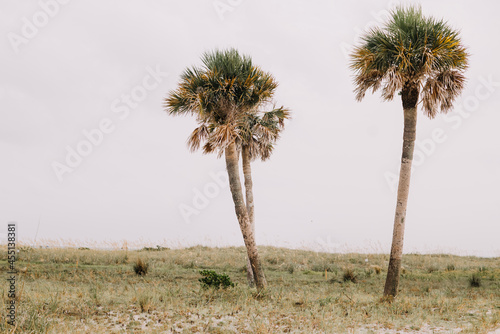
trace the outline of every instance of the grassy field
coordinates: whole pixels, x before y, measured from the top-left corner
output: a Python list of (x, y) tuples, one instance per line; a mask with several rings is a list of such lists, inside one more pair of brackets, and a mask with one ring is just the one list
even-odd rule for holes
[[(400, 295), (392, 303), (381, 301), (388, 255), (329, 254), (269, 247), (260, 247), (269, 286), (261, 295), (246, 286), (245, 263), (245, 252), (243, 248), (217, 248), (195, 247), (180, 250), (165, 250), (110, 251), (83, 249), (43, 249), (21, 248), (16, 266), (20, 270), (17, 282), (17, 328), (6, 324), (6, 311), (1, 312), (0, 332), (5, 333), (252, 333), (485, 333), (500, 327), (500, 258), (461, 257), (448, 255), (404, 255)], [(201, 269), (212, 269), (219, 273), (227, 273), (237, 286), (227, 289), (203, 289), (199, 281)], [(137, 276), (132, 267), (138, 258), (149, 264), (148, 274)], [(7, 280), (1, 280), (2, 310), (6, 309), (8, 286)], [(0, 258), (3, 277), (7, 277), (6, 249), (2, 249)]]

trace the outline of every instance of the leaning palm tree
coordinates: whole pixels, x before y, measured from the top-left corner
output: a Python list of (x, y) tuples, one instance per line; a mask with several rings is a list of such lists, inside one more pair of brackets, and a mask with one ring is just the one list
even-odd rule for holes
[(237, 143), (241, 141), (241, 134), (248, 115), (254, 113), (258, 106), (271, 102), (277, 83), (270, 74), (253, 65), (249, 57), (240, 55), (237, 50), (231, 49), (222, 51), (217, 50), (213, 52), (204, 54), (202, 58), (203, 68), (194, 67), (186, 69), (182, 75), (178, 88), (170, 93), (165, 102), (166, 110), (172, 115), (190, 114), (196, 116), (200, 126), (193, 131), (188, 141), (191, 150), (197, 150), (203, 142), (203, 153), (217, 152), (219, 157), (225, 155), (226, 166), (229, 178), (229, 182), (237, 217), (252, 268), (257, 289), (264, 289), (267, 283), (262, 270), (257, 248), (248, 213), (243, 195), (238, 166), (239, 156)]
[[(251, 169), (251, 162), (259, 158), (263, 161), (267, 160), (272, 153), (275, 144), (279, 137), (280, 133), (283, 129), (285, 120), (290, 118), (289, 110), (283, 107), (280, 107), (268, 112), (263, 112), (261, 117), (259, 112), (253, 112), (246, 115), (245, 120), (241, 125), (241, 139), (239, 144), (242, 157), (242, 164), (244, 177), (246, 206), (251, 226), (252, 233), (255, 235), (255, 220), (254, 211), (253, 188)], [(247, 279), (249, 286), (253, 286), (255, 282), (251, 265), (249, 258), (247, 264)]]
[(373, 28), (362, 37), (362, 43), (354, 49), (351, 55), (351, 68), (355, 73), (354, 81), (357, 101), (363, 100), (366, 91), (370, 89), (374, 92), (381, 89), (382, 98), (387, 101), (392, 100), (395, 94), (401, 95), (404, 117), (404, 129), (402, 155), (392, 242), (388, 272), (383, 296), (396, 296), (398, 288), (403, 246), (405, 220), (416, 131), (417, 105), (421, 102), (424, 114), (433, 119), (439, 111), (445, 113), (452, 109), (453, 102), (459, 95), (464, 87), (465, 81), (464, 73), (468, 64), (468, 54), (460, 39), (458, 31), (450, 27), (445, 21), (423, 16), (421, 7), (399, 7), (392, 11), (392, 16), (383, 28)]

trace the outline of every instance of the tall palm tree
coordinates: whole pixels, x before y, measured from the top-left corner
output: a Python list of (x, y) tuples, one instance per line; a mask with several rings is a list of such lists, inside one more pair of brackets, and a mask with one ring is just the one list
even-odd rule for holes
[(440, 111), (445, 113), (452, 109), (453, 102), (463, 89), (465, 82), (464, 72), (468, 64), (468, 54), (460, 39), (458, 31), (450, 27), (447, 22), (429, 17), (424, 17), (420, 7), (399, 7), (392, 11), (392, 16), (383, 28), (374, 28), (364, 34), (361, 45), (357, 46), (351, 55), (351, 68), (355, 73), (354, 80), (356, 97), (358, 101), (362, 100), (366, 91), (370, 89), (374, 92), (380, 89), (382, 98), (387, 101), (392, 100), (396, 92), (401, 96), (404, 115), (404, 127), (402, 156), (390, 259), (384, 292), (384, 296), (396, 297), (399, 281), (399, 275), (401, 264), (407, 203), (410, 183), (410, 178), (416, 132), (417, 106), (420, 102), (425, 115), (432, 119)]
[[(242, 164), (244, 177), (246, 205), (253, 234), (255, 235), (255, 222), (254, 211), (253, 188), (251, 169), (251, 161), (259, 158), (263, 161), (267, 160), (271, 155), (280, 133), (284, 127), (284, 120), (290, 118), (289, 110), (283, 107), (280, 107), (268, 112), (263, 112), (261, 117), (260, 112), (247, 114), (245, 121), (241, 125), (242, 128), (241, 135), (240, 149), (242, 157)], [(249, 286), (253, 286), (255, 283), (250, 261), (248, 258), (247, 265), (247, 279)]]
[(234, 49), (205, 53), (202, 57), (203, 67), (187, 68), (181, 76), (181, 80), (177, 89), (170, 92), (165, 102), (166, 110), (172, 115), (190, 114), (196, 116), (199, 125), (193, 132), (187, 142), (192, 151), (198, 149), (203, 142), (203, 153), (217, 152), (219, 157), (224, 154), (230, 187), (237, 217), (243, 237), (256, 285), (259, 290), (265, 288), (267, 284), (262, 268), (250, 220), (243, 195), (238, 166), (239, 157), (238, 144), (241, 140), (244, 127), (248, 115), (255, 114), (259, 106), (264, 105), (271, 102), (277, 83), (273, 77), (252, 64), (252, 60), (247, 56), (242, 56)]

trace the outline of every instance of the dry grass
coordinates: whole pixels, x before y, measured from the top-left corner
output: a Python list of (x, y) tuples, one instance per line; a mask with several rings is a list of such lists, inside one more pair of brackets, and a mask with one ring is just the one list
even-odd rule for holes
[[(329, 254), (269, 247), (262, 247), (261, 252), (269, 286), (265, 293), (258, 295), (246, 286), (245, 263), (245, 252), (243, 248), (219, 248), (194, 247), (180, 250), (165, 249), (144, 251), (71, 249), (22, 249), (17, 267), (24, 270), (20, 272), (17, 287), (19, 294), (17, 333), (330, 333), (385, 333), (422, 332), (447, 333), (454, 330), (466, 333), (483, 333), (500, 326), (500, 258), (491, 259), (442, 255), (404, 255), (401, 294), (393, 303), (382, 302), (381, 297), (388, 257), (384, 255), (342, 254)], [(228, 274), (237, 285), (233, 288), (216, 290), (201, 289), (199, 269), (209, 269)], [(148, 275), (137, 276), (132, 268), (138, 257), (149, 264)], [(2, 310), (7, 299), (7, 283), (0, 285)], [(6, 333), (11, 327), (5, 323), (5, 312), (1, 312), (0, 331)], [(472, 274), (481, 279), (481, 287), (470, 287), (469, 280)], [(356, 277), (356, 283), (342, 279), (347, 269)], [(1, 271), (6, 272), (6, 252), (1, 250)]]

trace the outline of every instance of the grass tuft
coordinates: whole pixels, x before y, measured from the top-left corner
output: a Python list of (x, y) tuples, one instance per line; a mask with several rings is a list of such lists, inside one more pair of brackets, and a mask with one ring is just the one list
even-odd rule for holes
[(469, 278), (469, 283), (470, 287), (481, 287), (482, 283), (480, 275), (474, 274)]
[(343, 271), (343, 275), (342, 277), (344, 282), (348, 282), (357, 283), (357, 280), (358, 278), (356, 274), (352, 269), (348, 268)]
[(134, 272), (139, 276), (143, 276), (147, 274), (148, 273), (149, 265), (149, 264), (145, 262), (140, 258), (138, 258), (136, 262), (133, 266)]

